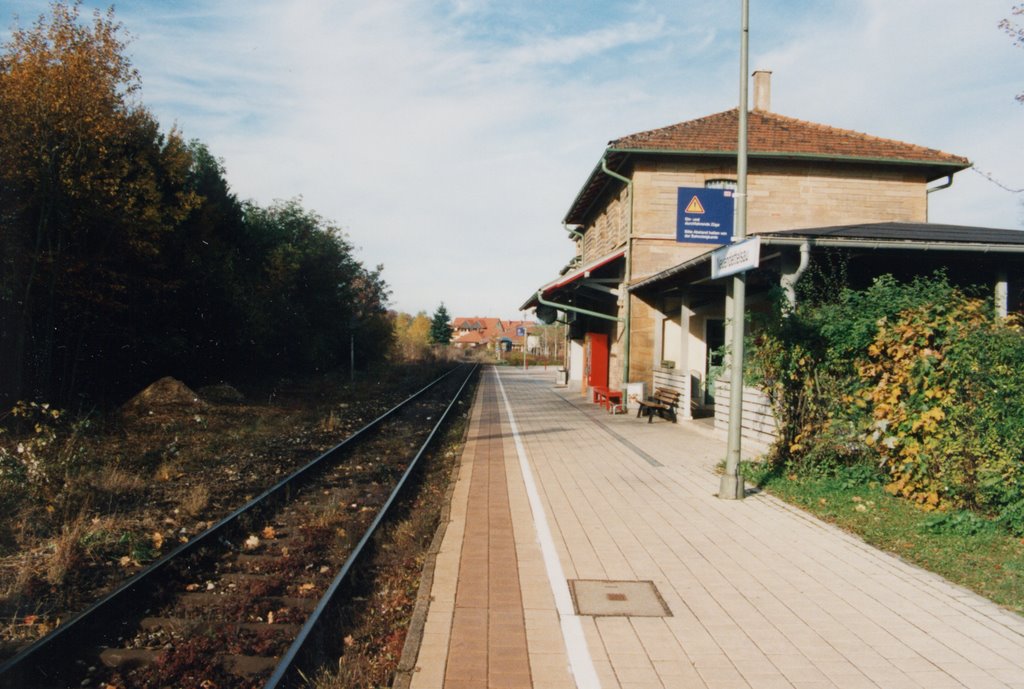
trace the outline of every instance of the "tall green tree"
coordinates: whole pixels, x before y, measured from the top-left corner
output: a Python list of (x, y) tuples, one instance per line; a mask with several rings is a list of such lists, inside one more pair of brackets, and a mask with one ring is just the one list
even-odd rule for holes
[(238, 355), (246, 342), (244, 305), (248, 285), (258, 282), (258, 278), (247, 279), (250, 261), (242, 204), (229, 187), (223, 162), (215, 157), (203, 142), (192, 140), (188, 146), (191, 162), (187, 178), (187, 188), (196, 197), (196, 203), (165, 242), (159, 264), (160, 278), (165, 287), (161, 301), (153, 305), (142, 334), (155, 367), (163, 367), (162, 374), (191, 379), (221, 378), (232, 375), (240, 364)]
[(0, 360), (0, 400), (23, 396), (67, 398), (80, 380), (105, 361), (110, 349), (132, 329), (131, 312), (155, 287), (134, 267), (156, 259), (162, 239), (189, 208), (192, 199), (184, 184), (189, 162), (186, 147), (175, 132), (163, 137), (150, 113), (132, 100), (140, 81), (126, 54), (122, 27), (110, 13), (94, 13), (90, 23), (79, 20), (79, 3), (53, 2), (50, 17), (40, 17), (31, 27), (14, 29), (0, 56), (0, 188), (2, 260), (0, 267)]
[[(262, 208), (254, 204), (245, 204), (245, 221), (258, 272), (249, 277), (258, 280), (246, 290), (251, 301), (247, 309), (248, 327), (254, 345), (252, 354), (269, 369), (306, 372), (325, 369), (346, 362), (354, 328), (357, 352), (378, 352), (381, 357), (390, 347), (390, 327), (386, 318), (387, 287), (382, 278), (382, 267), (369, 271), (354, 257), (352, 245), (340, 228), (316, 213), (303, 208), (297, 199)], [(377, 340), (373, 348), (364, 345), (363, 337)]]
[(442, 302), (432, 316), (430, 330), (430, 339), (432, 343), (437, 344), (446, 345), (450, 343), (452, 335), (451, 318), (447, 310)]
[(300, 373), (322, 370), (349, 362), (353, 344), (361, 364), (388, 353), (393, 334), (385, 309), (389, 293), (380, 266), (370, 270), (356, 259), (351, 242), (336, 225), (292, 200), (265, 207), (239, 202), (228, 186), (223, 165), (201, 142), (187, 143), (175, 129), (164, 135), (153, 116), (135, 100), (140, 78), (126, 56), (123, 29), (110, 11), (87, 20), (79, 16), (80, 2), (57, 2), (29, 28), (15, 28), (0, 52), (0, 408), (20, 398), (66, 404), (82, 394), (115, 402), (156, 378), (170, 374), (195, 382), (260, 373)]

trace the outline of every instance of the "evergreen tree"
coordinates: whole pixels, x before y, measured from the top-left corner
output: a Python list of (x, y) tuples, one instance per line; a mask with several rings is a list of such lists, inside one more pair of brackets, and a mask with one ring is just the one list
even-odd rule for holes
[(442, 302), (433, 315), (430, 328), (430, 339), (432, 343), (446, 345), (450, 343), (452, 335), (451, 319), (443, 303)]

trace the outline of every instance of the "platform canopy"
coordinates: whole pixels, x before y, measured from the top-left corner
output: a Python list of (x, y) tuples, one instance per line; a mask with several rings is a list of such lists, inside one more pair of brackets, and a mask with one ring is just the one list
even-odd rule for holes
[[(810, 265), (828, 271), (840, 270), (834, 276), (842, 278), (844, 287), (864, 290), (878, 276), (889, 274), (904, 282), (941, 271), (954, 285), (1006, 285), (1002, 303), (1012, 311), (1024, 307), (1024, 231), (1018, 230), (928, 223), (884, 222), (798, 229), (760, 233), (761, 253), (760, 267), (748, 272), (749, 287), (755, 295), (779, 286), (784, 275), (799, 280), (800, 253), (805, 251)], [(724, 295), (727, 278), (714, 279), (711, 274), (712, 250), (681, 263), (633, 282), (628, 288), (629, 292), (650, 303), (656, 303), (659, 298), (685, 293), (692, 299), (712, 301)]]
[(544, 285), (520, 306), (520, 311), (540, 306), (540, 297), (544, 299), (569, 296), (575, 298), (577, 292), (590, 290), (595, 298), (615, 292), (607, 283), (617, 284), (621, 279), (618, 275), (620, 264), (624, 262), (625, 248), (621, 248), (611, 253), (589, 262), (582, 266), (566, 272), (558, 278)]

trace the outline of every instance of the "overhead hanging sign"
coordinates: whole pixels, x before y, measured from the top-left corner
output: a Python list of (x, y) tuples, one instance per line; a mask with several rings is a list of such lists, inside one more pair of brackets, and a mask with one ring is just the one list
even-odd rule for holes
[(760, 236), (755, 237), (723, 247), (712, 252), (711, 259), (711, 275), (712, 279), (729, 276), (759, 267), (760, 249)]
[(727, 244), (732, 241), (734, 222), (734, 191), (730, 189), (679, 187), (678, 192), (677, 219), (677, 231), (676, 238), (678, 242), (698, 243)]

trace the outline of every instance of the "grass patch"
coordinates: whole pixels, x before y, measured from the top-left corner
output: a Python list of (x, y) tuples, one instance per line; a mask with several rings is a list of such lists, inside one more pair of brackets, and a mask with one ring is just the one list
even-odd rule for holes
[(863, 538), (866, 542), (940, 575), (1018, 613), (1024, 614), (1024, 539), (1010, 534), (996, 523), (967, 511), (923, 512), (907, 500), (894, 497), (882, 489), (882, 480), (874, 480), (862, 470), (840, 470), (830, 475), (799, 475), (783, 469), (770, 470), (757, 464), (745, 463), (743, 469), (745, 479), (778, 497)]
[(197, 517), (203, 513), (210, 503), (210, 488), (205, 484), (198, 484), (190, 487), (184, 495), (181, 501), (179, 509), (186, 515), (193, 518)]

